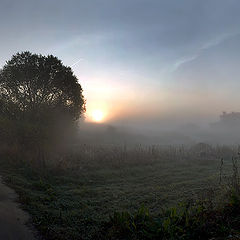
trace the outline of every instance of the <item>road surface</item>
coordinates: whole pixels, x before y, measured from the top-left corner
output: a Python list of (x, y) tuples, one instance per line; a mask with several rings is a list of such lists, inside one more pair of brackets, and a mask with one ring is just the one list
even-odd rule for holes
[(17, 197), (17, 194), (10, 188), (3, 184), (1, 177), (0, 178), (0, 240), (36, 240), (32, 231), (25, 225), (29, 218), (29, 215), (21, 209), (20, 210), (19, 205), (16, 201)]

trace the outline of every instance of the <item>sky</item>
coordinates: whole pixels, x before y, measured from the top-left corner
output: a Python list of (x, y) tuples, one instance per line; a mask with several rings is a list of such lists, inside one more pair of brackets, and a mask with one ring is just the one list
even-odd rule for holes
[(26, 0), (1, 0), (0, 15), (0, 67), (15, 53), (28, 50), (35, 53), (52, 54), (62, 60), (65, 65), (71, 66), (74, 72), (83, 88), (87, 104), (86, 120), (91, 121), (93, 112), (101, 111), (102, 121), (107, 123), (160, 126), (195, 122), (206, 123), (217, 120), (222, 111), (240, 111), (240, 70), (239, 66), (240, 60), (240, 1), (236, 0), (111, 0), (44, 0), (40, 1)]

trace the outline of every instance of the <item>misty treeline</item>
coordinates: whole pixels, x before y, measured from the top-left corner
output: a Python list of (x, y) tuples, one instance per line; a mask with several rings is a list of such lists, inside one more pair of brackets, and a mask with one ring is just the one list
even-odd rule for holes
[(51, 55), (45, 56), (38, 54), (34, 54), (28, 51), (15, 54), (3, 67), (0, 71), (0, 145), (1, 153), (7, 157), (13, 159), (17, 158), (35, 164), (33, 165), (44, 166), (49, 155), (62, 149), (71, 139), (75, 131), (77, 121), (81, 116), (85, 110), (85, 101), (82, 93), (82, 89), (77, 78), (73, 73), (70, 67), (66, 67), (57, 57)]

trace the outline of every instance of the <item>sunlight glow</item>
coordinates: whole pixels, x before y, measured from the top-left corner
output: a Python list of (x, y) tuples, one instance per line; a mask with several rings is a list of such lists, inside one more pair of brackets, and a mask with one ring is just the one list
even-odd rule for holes
[(96, 109), (92, 111), (92, 117), (93, 121), (97, 122), (101, 122), (102, 121), (104, 116), (103, 111), (100, 110), (100, 109)]

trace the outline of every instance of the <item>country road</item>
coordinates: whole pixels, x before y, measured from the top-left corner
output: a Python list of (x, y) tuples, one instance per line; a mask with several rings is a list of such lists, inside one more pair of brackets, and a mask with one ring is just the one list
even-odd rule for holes
[(20, 210), (19, 205), (16, 201), (17, 197), (17, 194), (12, 189), (5, 185), (0, 176), (0, 240), (36, 240), (32, 231), (26, 226), (26, 222), (27, 222), (29, 218), (28, 214), (21, 209)]

